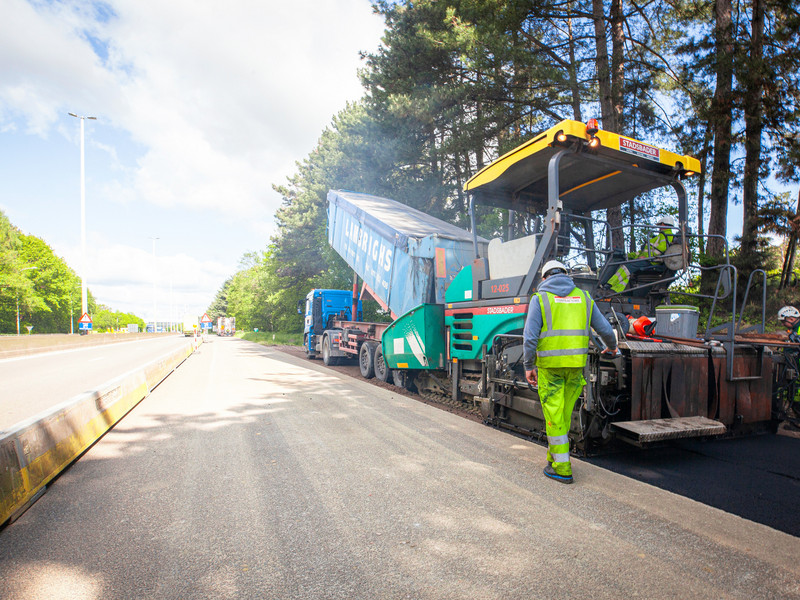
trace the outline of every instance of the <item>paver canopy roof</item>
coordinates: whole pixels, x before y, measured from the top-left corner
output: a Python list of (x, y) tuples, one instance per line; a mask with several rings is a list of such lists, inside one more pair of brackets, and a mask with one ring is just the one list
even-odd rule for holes
[(698, 172), (700, 167), (698, 159), (673, 153), (634, 139), (601, 130), (593, 134), (600, 145), (592, 149), (588, 143), (592, 136), (588, 134), (586, 125), (575, 121), (563, 121), (493, 162), (465, 183), (465, 190), (473, 193), (478, 202), (509, 208), (535, 210), (540, 206), (546, 207), (548, 194), (548, 166), (552, 157), (565, 148), (570, 150), (561, 158), (559, 172), (559, 197), (565, 209), (582, 212), (617, 206), (644, 192), (667, 185), (672, 181)]

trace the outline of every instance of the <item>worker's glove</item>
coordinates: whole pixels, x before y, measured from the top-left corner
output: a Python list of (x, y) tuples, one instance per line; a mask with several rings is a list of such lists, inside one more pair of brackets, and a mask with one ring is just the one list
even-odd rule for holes
[(618, 347), (611, 349), (607, 347), (603, 350), (602, 350), (601, 354), (604, 354), (609, 355), (613, 358), (615, 358), (621, 356), (621, 352)]

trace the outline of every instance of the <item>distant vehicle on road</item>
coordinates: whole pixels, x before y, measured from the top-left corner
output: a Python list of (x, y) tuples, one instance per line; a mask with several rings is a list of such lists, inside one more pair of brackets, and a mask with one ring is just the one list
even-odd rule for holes
[(219, 336), (230, 336), (234, 335), (235, 331), (235, 317), (218, 317), (216, 329)]
[(183, 331), (185, 336), (192, 336), (200, 332), (199, 317), (190, 315), (186, 315), (183, 319)]

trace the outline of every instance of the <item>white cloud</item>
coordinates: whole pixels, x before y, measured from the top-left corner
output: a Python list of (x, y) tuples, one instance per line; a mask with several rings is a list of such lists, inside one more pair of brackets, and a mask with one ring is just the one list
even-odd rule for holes
[[(170, 2), (159, 5), (158, 18), (153, 20), (153, 7), (139, 1), (121, 1), (113, 4), (118, 15), (102, 29), (109, 44), (109, 62), (117, 75), (127, 102), (124, 127), (150, 149), (140, 160), (134, 183), (140, 194), (155, 203), (192, 205), (248, 214), (267, 208), (271, 215), (279, 201), (271, 190), (271, 183), (282, 183), (298, 159), (307, 154), (323, 128), (347, 100), (357, 99), (362, 92), (356, 76), (357, 50), (352, 44), (354, 29), (371, 27), (375, 46), (379, 30), (366, 2), (305, 2), (230, 2), (226, 3)], [(349, 65), (347, 72), (330, 65)]]
[(21, 0), (10, 0), (3, 3), (3, 18), (0, 22), (0, 69), (3, 75), (3, 82), (0, 86), (0, 105), (3, 111), (0, 115), (5, 127), (16, 117), (21, 117), (26, 131), (43, 137), (63, 114), (62, 107), (66, 100), (86, 106), (91, 105), (97, 90), (114, 88), (115, 75), (103, 69), (91, 46), (73, 31), (80, 16), (58, 4), (33, 6)]
[[(311, 149), (335, 113), (363, 94), (357, 76), (359, 51), (375, 51), (382, 31), (382, 20), (372, 12), (369, 0), (228, 1), (192, 0), (109, 0), (100, 4), (78, 0), (56, 2), (4, 0), (0, 32), (0, 131), (23, 133), (46, 140), (54, 131), (77, 146), (79, 128), (67, 111), (99, 118), (87, 126), (87, 148), (103, 154), (87, 167), (87, 187), (93, 204), (93, 226), (107, 232), (128, 220), (131, 228), (146, 229), (134, 214), (146, 215), (152, 223), (175, 221), (175, 212), (183, 211), (213, 225), (214, 243), (197, 238), (197, 229), (173, 225), (167, 234), (181, 238), (181, 253), (163, 258), (176, 273), (199, 270), (209, 274), (194, 279), (194, 288), (210, 302), (222, 281), (232, 275), (243, 252), (263, 248), (274, 226), (273, 215), (281, 200), (271, 185), (282, 184)], [(100, 301), (115, 307), (138, 296), (136, 292), (111, 283), (106, 274), (123, 271), (149, 308), (147, 281), (137, 264), (145, 262), (140, 249), (98, 240), (98, 231), (93, 232), (103, 262), (90, 265), (90, 286)], [(76, 242), (62, 230), (40, 231), (37, 223), (23, 225), (29, 232), (65, 249)], [(54, 176), (51, 205), (63, 201), (64, 185)], [(9, 214), (24, 213), (11, 197), (5, 199)], [(77, 271), (80, 264), (66, 258)], [(142, 231), (142, 238), (158, 233)], [(24, 191), (25, 181), (15, 182)]]
[[(170, 305), (176, 307), (172, 312), (183, 311), (184, 306), (191, 312), (202, 313), (224, 281), (232, 274), (231, 265), (211, 260), (200, 260), (184, 253), (162, 256), (158, 254), (158, 242), (154, 257), (150, 240), (143, 240), (141, 249), (117, 243), (107, 235), (95, 234), (87, 242), (87, 284), (98, 302), (124, 312), (134, 312), (143, 318), (152, 319), (154, 298), (158, 311), (159, 319), (167, 319)], [(53, 249), (62, 256), (80, 273), (81, 250), (78, 245)], [(151, 251), (145, 250), (146, 246), (151, 246)]]

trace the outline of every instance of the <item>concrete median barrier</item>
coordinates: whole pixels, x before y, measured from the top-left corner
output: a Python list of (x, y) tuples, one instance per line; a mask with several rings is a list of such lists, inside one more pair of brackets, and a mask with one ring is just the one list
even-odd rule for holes
[(45, 413), (19, 423), (9, 430), (0, 432), (0, 524), (15, 519), (43, 493), (48, 483), (84, 452), (121, 419), (194, 351), (194, 345), (188, 342), (184, 347), (160, 357), (144, 366), (113, 380), (98, 390), (82, 394), (50, 409)]

